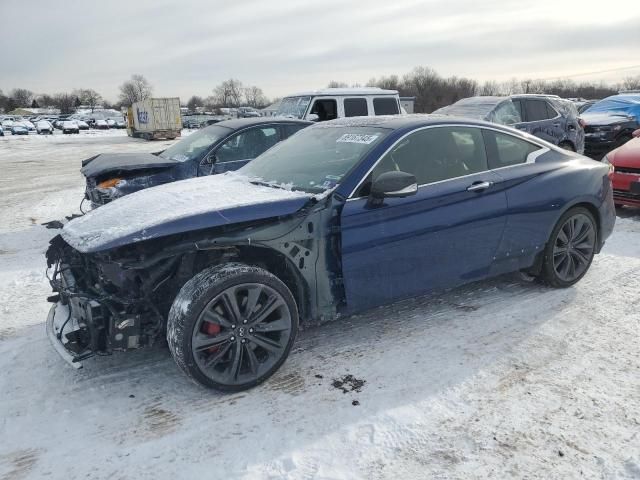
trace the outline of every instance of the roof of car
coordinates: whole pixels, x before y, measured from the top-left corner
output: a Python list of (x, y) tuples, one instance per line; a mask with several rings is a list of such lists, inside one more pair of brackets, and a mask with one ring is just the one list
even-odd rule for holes
[(311, 124), (312, 122), (293, 118), (281, 117), (253, 117), (249, 118), (245, 118), (226, 120), (213, 124), (214, 125), (221, 126), (233, 129), (237, 129), (249, 126), (262, 124), (285, 123), (291, 124), (291, 123), (307, 125)]
[(357, 88), (329, 88), (302, 92), (289, 95), (285, 97), (312, 96), (335, 96), (358, 95), (398, 95), (398, 90), (389, 90), (376, 87), (359, 87)]
[(341, 118), (316, 124), (313, 128), (327, 128), (339, 126), (368, 127), (376, 127), (394, 129), (394, 130), (407, 127), (432, 125), (443, 124), (463, 124), (496, 127), (496, 124), (474, 119), (453, 116), (433, 114), (407, 114), (403, 115), (397, 115)]

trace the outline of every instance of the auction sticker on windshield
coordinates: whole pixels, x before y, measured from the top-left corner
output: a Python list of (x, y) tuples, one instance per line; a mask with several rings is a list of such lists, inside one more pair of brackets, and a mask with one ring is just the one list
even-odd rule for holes
[(369, 144), (373, 143), (379, 136), (379, 134), (344, 134), (335, 141), (337, 142), (348, 143)]

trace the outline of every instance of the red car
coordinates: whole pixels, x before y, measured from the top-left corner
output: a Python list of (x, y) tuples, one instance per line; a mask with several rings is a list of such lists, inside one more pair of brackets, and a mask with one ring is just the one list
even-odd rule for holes
[(640, 207), (640, 129), (633, 131), (633, 138), (618, 148), (610, 152), (604, 157), (603, 161), (610, 163), (613, 167), (612, 181), (614, 202), (616, 206), (626, 205)]

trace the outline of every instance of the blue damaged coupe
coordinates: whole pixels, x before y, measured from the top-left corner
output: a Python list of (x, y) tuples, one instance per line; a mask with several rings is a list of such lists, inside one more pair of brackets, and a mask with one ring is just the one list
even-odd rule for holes
[(143, 347), (164, 336), (177, 363), (185, 373), (202, 385), (228, 391), (247, 389), (265, 380), (281, 366), (291, 350), (300, 322), (321, 322), (431, 291), (520, 270), (552, 287), (569, 287), (582, 279), (613, 229), (615, 218), (609, 165), (561, 149), (534, 136), (495, 124), (452, 117), (413, 115), (341, 119), (311, 126), (272, 148), (237, 172), (180, 181), (134, 193), (69, 222), (52, 242), (46, 254), (54, 294), (47, 324), (48, 335), (59, 354), (77, 368), (87, 357)]

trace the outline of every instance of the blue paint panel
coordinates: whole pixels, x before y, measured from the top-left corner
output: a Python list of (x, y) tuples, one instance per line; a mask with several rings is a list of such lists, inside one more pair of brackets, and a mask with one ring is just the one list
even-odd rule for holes
[(342, 213), (342, 265), (348, 309), (353, 312), (433, 289), (447, 287), (486, 277), (490, 273), (493, 257), (501, 240), (506, 219), (506, 194), (501, 188), (492, 188), (480, 193), (466, 191), (467, 187), (478, 181), (495, 182), (499, 180), (493, 172), (485, 172), (458, 179), (421, 187), (415, 196), (399, 199), (385, 199), (384, 206), (369, 208), (366, 199), (353, 200), (346, 203)]

